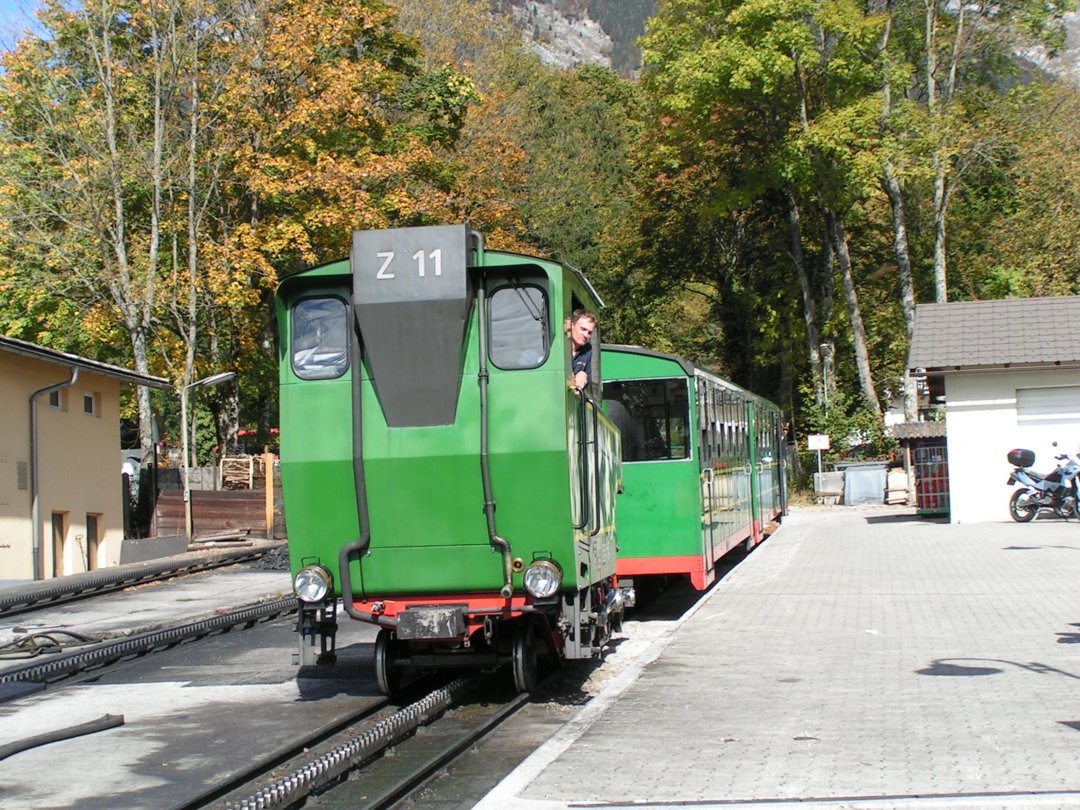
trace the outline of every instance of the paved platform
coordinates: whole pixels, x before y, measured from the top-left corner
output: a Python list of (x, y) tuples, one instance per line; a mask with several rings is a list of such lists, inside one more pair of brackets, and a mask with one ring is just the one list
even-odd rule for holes
[(834, 508), (794, 510), (777, 532), (712, 589), (679, 623), (476, 806), (482, 810), (663, 806), (785, 808), (973, 808), (1080, 807), (1080, 523), (1059, 521), (957, 525), (918, 518), (910, 508)]

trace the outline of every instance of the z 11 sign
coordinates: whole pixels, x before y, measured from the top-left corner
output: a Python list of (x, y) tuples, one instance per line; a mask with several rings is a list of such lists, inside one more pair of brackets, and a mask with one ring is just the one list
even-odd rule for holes
[(829, 436), (826, 434), (807, 434), (807, 446), (809, 450), (826, 450), (830, 449), (830, 445)]

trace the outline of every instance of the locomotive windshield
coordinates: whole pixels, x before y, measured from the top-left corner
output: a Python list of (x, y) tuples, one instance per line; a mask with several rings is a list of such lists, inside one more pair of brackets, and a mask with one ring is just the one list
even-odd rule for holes
[(688, 427), (689, 407), (686, 381), (680, 379), (608, 381), (604, 385), (604, 400), (606, 413), (622, 432), (622, 462), (687, 459), (690, 453)]
[(504, 369), (516, 369), (535, 368), (546, 360), (548, 353), (548, 328), (547, 301), (543, 290), (536, 286), (515, 284), (511, 286), (500, 287), (491, 294), (489, 311), (490, 323), (490, 359), (498, 367)]
[(294, 371), (299, 378), (307, 380), (331, 379), (343, 375), (348, 365), (347, 336), (347, 309), (344, 301), (335, 297), (302, 299), (294, 308), (292, 314), (292, 362)]

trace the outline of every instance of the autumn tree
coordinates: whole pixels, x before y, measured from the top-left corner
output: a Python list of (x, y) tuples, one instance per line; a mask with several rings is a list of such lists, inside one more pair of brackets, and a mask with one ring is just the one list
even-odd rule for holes
[(472, 1), (402, 0), (402, 29), (418, 38), (429, 64), (449, 63), (475, 77), (481, 100), (470, 106), (458, 141), (441, 155), (455, 176), (457, 211), (484, 232), (490, 246), (556, 257), (585, 270), (612, 306), (604, 316), (604, 336), (628, 340), (641, 305), (627, 268), (634, 263), (636, 192), (629, 153), (640, 132), (640, 100), (637, 86), (619, 77), (614, 71), (589, 65), (568, 72), (546, 66), (522, 45), (521, 33), (504, 18), (492, 15), (490, 3)]
[[(1, 294), (18, 305), (42, 308), (30, 291), (39, 287), (76, 302), (84, 319), (104, 335), (115, 324), (129, 337), (137, 371), (168, 370), (183, 396), (191, 380), (205, 372), (271, 363), (268, 298), (280, 272), (343, 255), (351, 229), (444, 221), (453, 209), (454, 178), (436, 152), (453, 146), (475, 92), (472, 83), (449, 65), (422, 70), (414, 44), (395, 27), (395, 9), (380, 2), (229, 2), (225, 0), (103, 0), (72, 9), (52, 2), (42, 11), (43, 33), (26, 37), (6, 58), (0, 98), (3, 197), (0, 236), (16, 270), (6, 272)], [(144, 442), (150, 438), (148, 399), (140, 407)], [(235, 401), (228, 407), (235, 431)]]
[[(154, 21), (169, 14), (162, 6), (117, 0), (102, 0), (69, 10), (65, 3), (48, 0), (39, 15), (43, 31), (26, 36), (4, 58), (4, 73), (0, 81), (0, 129), (4, 158), (0, 163), (0, 183), (3, 187), (4, 250), (11, 261), (9, 287), (45, 290), (53, 299), (73, 301), (83, 327), (97, 331), (100, 345), (114, 324), (126, 335), (135, 369), (145, 374), (153, 372), (151, 356), (160, 280), (161, 200), (167, 172), (170, 105), (166, 48), (153, 48), (147, 59), (147, 40), (139, 35), (139, 27), (154, 28)], [(149, 391), (140, 388), (139, 420), (145, 448), (151, 437)], [(164, 39), (166, 26), (156, 29)]]

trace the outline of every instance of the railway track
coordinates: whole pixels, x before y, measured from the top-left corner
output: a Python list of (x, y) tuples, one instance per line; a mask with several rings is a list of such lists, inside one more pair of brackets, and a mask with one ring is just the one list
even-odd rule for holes
[(46, 607), (73, 601), (150, 582), (158, 581), (259, 559), (283, 544), (258, 548), (250, 548), (210, 553), (189, 553), (151, 562), (118, 566), (0, 590), (0, 619)]
[[(25, 750), (3, 770), (15, 807), (49, 806), (107, 810), (119, 805), (148, 810), (164, 807), (294, 807), (310, 805), (351, 807), (430, 806), (433, 801), (469, 807), (574, 713), (576, 707), (623, 659), (618, 653), (604, 663), (572, 662), (526, 698), (513, 699), (506, 673), (479, 677), (446, 700), (414, 692), (417, 702), (400, 713), (377, 694), (372, 674), (374, 636), (362, 624), (343, 627), (335, 667), (294, 669), (289, 662), (296, 641), (287, 620), (273, 621), (275, 611), (286, 617), (295, 604), (291, 599), (274, 599), (257, 612), (235, 607), (205, 620), (120, 638), (101, 647), (0, 669), (0, 692), (41, 692), (3, 707), (23, 737), (69, 730), (91, 719), (120, 718), (124, 727), (91, 732), (65, 743), (74, 757), (95, 757), (108, 745), (109, 765), (64, 788), (63, 793), (40, 793), (54, 768), (48, 747)], [(143, 613), (137, 605), (196, 606), (190, 595), (207, 591), (204, 577), (113, 598), (137, 600), (121, 610)], [(261, 572), (254, 587), (259, 589), (277, 572)], [(210, 592), (236, 595), (233, 583)], [(226, 577), (247, 580), (254, 572), (241, 571)], [(197, 616), (206, 616), (212, 605), (202, 602)], [(622, 651), (633, 653), (635, 642), (623, 642)], [(238, 626), (251, 627), (242, 633), (228, 631)], [(204, 643), (184, 643), (206, 635)]]
[(44, 660), (36, 660), (0, 670), (0, 704), (43, 689), (49, 684), (97, 669), (119, 661), (165, 649), (212, 634), (227, 632), (237, 627), (268, 621), (295, 612), (298, 606), (294, 596), (231, 609), (224, 613), (205, 619), (184, 623), (115, 640), (105, 641), (85, 647), (50, 655)]
[[(527, 693), (489, 702), (478, 697), (492, 692), (491, 675), (456, 679), (395, 712), (384, 705), (376, 712), (363, 711), (355, 718), (346, 718), (331, 735), (322, 729), (294, 746), (295, 755), (285, 758), (276, 754), (227, 780), (215, 789), (175, 806), (172, 810), (192, 810), (209, 807), (225, 810), (260, 810), (301, 807), (314, 795), (323, 803), (360, 808), (387, 808), (414, 791), (455, 758), (500, 725), (529, 701)], [(393, 747), (394, 757), (383, 757)]]
[(176, 644), (150, 656), (135, 655), (116, 666), (103, 667), (40, 694), (4, 706), (9, 730), (22, 726), (25, 737), (56, 731), (94, 718), (122, 716), (124, 726), (67, 740), (66, 756), (89, 760), (108, 750), (107, 765), (62, 788), (45, 789), (56, 765), (48, 746), (28, 750), (0, 765), (1, 781), (7, 781), (6, 807), (51, 806), (85, 810), (108, 810), (121, 805), (141, 810), (206, 807), (378, 807), (471, 806), (576, 712), (577, 708), (661, 629), (652, 624), (628, 629), (628, 639), (603, 662), (570, 662), (525, 698), (512, 702), (511, 681), (504, 672), (480, 677), (448, 702), (427, 703), (401, 713), (379, 696), (371, 673), (374, 637), (362, 625), (345, 627), (335, 667), (294, 669), (288, 659), (296, 643), (286, 620), (262, 622), (241, 633), (219, 632), (196, 644)]

